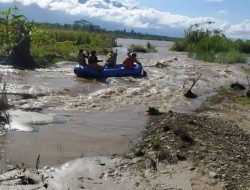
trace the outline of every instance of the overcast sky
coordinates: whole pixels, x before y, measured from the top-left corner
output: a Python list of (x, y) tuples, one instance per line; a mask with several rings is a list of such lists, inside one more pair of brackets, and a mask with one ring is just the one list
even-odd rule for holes
[[(62, 23), (67, 20), (70, 20), (69, 17), (79, 18), (94, 19), (98, 21), (98, 24), (103, 22), (107, 29), (112, 26), (124, 28), (134, 29), (138, 31), (144, 31), (152, 33), (157, 33), (174, 35), (177, 30), (176, 34), (183, 34), (184, 29), (195, 23), (199, 23), (211, 20), (215, 22), (213, 27), (222, 29), (228, 37), (250, 39), (250, 16), (249, 12), (250, 4), (250, 0), (116, 0), (48, 0), (0, 0), (0, 8), (7, 5), (11, 6), (17, 2), (21, 4), (27, 14), (36, 20), (49, 21), (47, 22), (53, 21), (53, 17), (55, 17)], [(43, 17), (36, 8), (43, 11)], [(47, 10), (49, 17), (45, 15)]]

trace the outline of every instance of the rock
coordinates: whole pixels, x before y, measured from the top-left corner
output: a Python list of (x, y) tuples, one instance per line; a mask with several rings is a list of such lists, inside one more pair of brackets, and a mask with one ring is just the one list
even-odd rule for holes
[(221, 171), (221, 168), (219, 168), (215, 171), (218, 173), (222, 172)]
[(179, 152), (178, 152), (176, 156), (177, 156), (178, 160), (183, 161), (187, 159), (186, 157), (183, 153)]
[(216, 178), (217, 177), (217, 173), (213, 172), (212, 173), (210, 170), (209, 175), (211, 178)]
[(158, 68), (163, 68), (168, 66), (169, 65), (162, 63), (158, 62), (154, 65)]
[(196, 93), (195, 95), (191, 90), (189, 90), (183, 95), (187, 98), (192, 98), (193, 99), (197, 97)]
[(21, 176), (19, 177), (20, 181), (16, 184), (23, 185), (33, 185), (37, 183), (39, 182), (37, 182), (33, 179), (29, 177), (25, 176)]
[(162, 114), (157, 108), (153, 107), (149, 107), (147, 111), (145, 112), (148, 112), (149, 115), (161, 115)]
[(237, 82), (236, 83), (232, 83), (230, 87), (234, 90), (244, 90), (247, 88), (243, 87), (245, 86)]
[(0, 53), (0, 64), (5, 65), (7, 62), (8, 57), (5, 55), (1, 55)]
[(134, 156), (139, 157), (141, 157), (145, 155), (145, 152), (140, 148), (141, 149), (136, 149), (134, 152)]
[(48, 184), (46, 182), (43, 187), (47, 189), (48, 188)]
[(187, 123), (194, 125), (197, 125), (197, 121), (196, 120), (192, 120)]
[(167, 125), (163, 125), (162, 128), (163, 132), (167, 132), (172, 129)]
[(246, 97), (250, 98), (250, 90), (247, 90), (246, 95)]

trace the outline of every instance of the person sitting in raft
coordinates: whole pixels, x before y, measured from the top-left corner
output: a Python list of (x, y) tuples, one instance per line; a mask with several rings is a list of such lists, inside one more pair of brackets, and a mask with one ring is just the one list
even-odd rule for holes
[(128, 56), (123, 62), (124, 67), (128, 69), (134, 69), (136, 65), (133, 63), (142, 64), (137, 60), (137, 56), (136, 53), (132, 53), (131, 55), (131, 52), (128, 52), (127, 55)]
[(91, 51), (89, 58), (88, 56), (88, 61), (89, 67), (96, 69), (98, 71), (102, 71), (103, 69), (104, 68), (96, 63), (101, 62), (104, 60), (98, 60), (98, 59), (96, 55), (96, 51)]
[(105, 64), (109, 67), (107, 68), (115, 68), (117, 59), (117, 49), (115, 52), (111, 51), (107, 54), (106, 59), (106, 63), (108, 64)]
[(83, 49), (80, 49), (77, 56), (77, 62), (78, 62), (80, 66), (87, 66), (86, 62), (86, 58), (90, 57), (89, 56), (89, 55), (88, 51), (86, 54), (84, 54)]

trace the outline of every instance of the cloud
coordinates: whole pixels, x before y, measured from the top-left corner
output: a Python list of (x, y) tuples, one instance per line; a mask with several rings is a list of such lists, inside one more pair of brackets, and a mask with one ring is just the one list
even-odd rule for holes
[(128, 7), (135, 7), (139, 5), (139, 3), (135, 0), (120, 0), (120, 2)]
[(219, 10), (218, 13), (221, 14), (226, 14), (227, 12), (227, 11), (223, 9), (224, 10)]
[(206, 2), (212, 2), (210, 3), (215, 2), (223, 2), (225, 0), (206, 0)]
[[(161, 12), (157, 10), (149, 8), (139, 9), (131, 9), (124, 5), (120, 4), (117, 7), (117, 2), (109, 0), (89, 0), (84, 3), (80, 3), (76, 0), (16, 0), (20, 2), (25, 5), (37, 4), (39, 6), (51, 10), (62, 10), (69, 14), (74, 15), (80, 15), (84, 17), (98, 18), (104, 21), (108, 21), (118, 23), (122, 23), (127, 26), (137, 28), (157, 28), (168, 27), (181, 28), (190, 26), (192, 24), (206, 20), (212, 20), (213, 18), (204, 17), (196, 18), (192, 18), (185, 16), (172, 14), (168, 12)], [(122, 2), (132, 2), (136, 3), (136, 1), (126, 0), (122, 0)], [(14, 0), (0, 0), (6, 2), (13, 2)]]
[(221, 28), (225, 31), (226, 31), (226, 34), (231, 37), (234, 38), (238, 38), (249, 39), (250, 37), (250, 21), (249, 19), (245, 19), (247, 20), (244, 20), (240, 23), (232, 25), (233, 24), (228, 24), (224, 25), (225, 26)]
[[(235, 37), (236, 36), (240, 36), (243, 38), (250, 38), (250, 23), (248, 19), (238, 24), (231, 24), (224, 21), (220, 20), (210, 17), (198, 17), (194, 18), (186, 16), (174, 14), (167, 12), (158, 11), (158, 10), (150, 8), (131, 8), (123, 4), (124, 2), (128, 2), (128, 0), (122, 0), (119, 2), (112, 0), (82, 0), (80, 4), (78, 0), (1, 0), (1, 2), (20, 2), (24, 5), (28, 5), (35, 4), (42, 8), (49, 10), (56, 10), (63, 11), (68, 14), (81, 17), (88, 18), (93, 18), (108, 22), (120, 24), (132, 28), (137, 28), (154, 30), (156, 29), (164, 31), (168, 28), (177, 29), (181, 31), (193, 24), (198, 23), (203, 23), (207, 21), (212, 21), (216, 23), (211, 27), (215, 28), (219, 28), (225, 31), (227, 35)], [(206, 0), (209, 1), (223, 1), (221, 0)], [(129, 1), (136, 3), (136, 1), (130, 0)], [(223, 10), (221, 10), (221, 13), (226, 12)]]

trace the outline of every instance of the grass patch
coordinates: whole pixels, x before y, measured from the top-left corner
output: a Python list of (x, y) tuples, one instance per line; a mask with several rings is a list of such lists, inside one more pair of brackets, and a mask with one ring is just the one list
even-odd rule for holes
[(140, 45), (136, 45), (132, 44), (128, 49), (128, 51), (132, 51), (136, 52), (145, 53), (157, 52), (156, 48), (155, 48), (149, 41), (145, 47)]
[(223, 102), (230, 103), (234, 103), (244, 105), (250, 105), (250, 98), (245, 96), (246, 91), (244, 90), (238, 91), (240, 90), (234, 90), (221, 86), (216, 90), (218, 94), (215, 95), (208, 98), (208, 100), (209, 104), (213, 105), (217, 105), (223, 103)]
[(250, 40), (246, 40), (244, 41), (240, 39), (239, 39), (235, 41), (234, 44), (234, 45), (240, 52), (247, 53), (249, 54), (250, 52)]
[(229, 90), (229, 89), (223, 86), (220, 86), (216, 91), (221, 94), (223, 93), (227, 93)]
[(213, 96), (212, 96), (208, 98), (209, 103), (213, 105), (216, 105), (222, 103), (222, 102), (224, 98), (217, 95)]
[(216, 89), (217, 94), (212, 96), (208, 97), (208, 102), (213, 105), (221, 104), (225, 99), (225, 97), (230, 96), (231, 96), (231, 91), (230, 89), (223, 86), (221, 86)]
[(236, 100), (237, 102), (243, 105), (250, 105), (250, 98), (246, 97), (238, 97)]
[(250, 74), (250, 68), (248, 68), (242, 67), (242, 68), (246, 74)]

